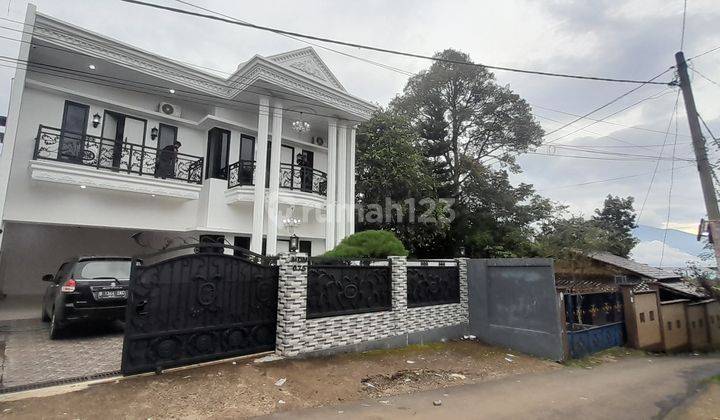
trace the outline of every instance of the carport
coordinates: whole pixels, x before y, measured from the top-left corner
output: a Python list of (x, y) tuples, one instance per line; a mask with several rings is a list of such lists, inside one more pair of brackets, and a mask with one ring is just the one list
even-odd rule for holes
[(62, 261), (79, 255), (125, 255), (130, 256), (148, 253), (163, 247), (182, 234), (162, 232), (144, 232), (138, 235), (138, 231), (118, 229), (6, 222), (4, 226), (3, 240), (0, 257), (0, 381), (0, 389), (54, 381), (59, 381), (116, 371), (120, 368), (123, 325), (119, 322), (109, 325), (79, 325), (70, 328), (67, 335), (59, 340), (48, 340), (48, 324), (40, 321), (42, 297), (48, 283), (41, 281), (43, 274), (56, 273)]

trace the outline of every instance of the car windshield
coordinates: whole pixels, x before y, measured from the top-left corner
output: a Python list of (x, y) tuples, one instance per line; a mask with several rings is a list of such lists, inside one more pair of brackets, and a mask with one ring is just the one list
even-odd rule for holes
[(101, 278), (116, 279), (129, 279), (131, 267), (131, 260), (92, 260), (90, 261), (82, 261), (78, 263), (77, 272), (79, 274), (76, 278), (89, 279)]

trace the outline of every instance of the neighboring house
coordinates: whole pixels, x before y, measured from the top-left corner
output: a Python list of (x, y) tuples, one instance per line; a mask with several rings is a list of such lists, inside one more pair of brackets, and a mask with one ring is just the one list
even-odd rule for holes
[(311, 47), (265, 57), (257, 55), (244, 62), (227, 79), (143, 50), (38, 13), (29, 5), (19, 55), (20, 64), (14, 80), (3, 153), (0, 160), (0, 203), (3, 234), (0, 252), (0, 284), (5, 294), (42, 294), (41, 274), (55, 271), (63, 259), (75, 254), (129, 255), (161, 249), (171, 245), (200, 240), (225, 242), (270, 255), (287, 250), (291, 233), (282, 221), (290, 217), (303, 220), (294, 232), (299, 236), (301, 250), (317, 256), (354, 232), (355, 125), (368, 119), (376, 106), (348, 93)]

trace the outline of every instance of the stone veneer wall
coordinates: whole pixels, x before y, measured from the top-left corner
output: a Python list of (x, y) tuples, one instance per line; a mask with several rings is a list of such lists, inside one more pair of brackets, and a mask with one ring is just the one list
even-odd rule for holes
[[(276, 349), (276, 353), (283, 356), (294, 356), (344, 348), (365, 343), (381, 342), (388, 339), (407, 338), (410, 334), (449, 327), (459, 327), (463, 329), (468, 325), (468, 303), (467, 258), (456, 259), (459, 268), (460, 282), (460, 303), (411, 308), (407, 308), (407, 257), (390, 257), (392, 269), (392, 311), (387, 311), (310, 319), (306, 319), (307, 287), (307, 255), (302, 253), (292, 254), (283, 253), (279, 256), (278, 315)], [(395, 343), (403, 343), (398, 339)]]

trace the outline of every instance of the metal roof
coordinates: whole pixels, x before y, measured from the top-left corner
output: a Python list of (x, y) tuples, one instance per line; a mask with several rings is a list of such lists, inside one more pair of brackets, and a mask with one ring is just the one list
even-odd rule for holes
[(647, 278), (659, 280), (679, 279), (680, 275), (671, 271), (660, 269), (609, 253), (605, 252), (597, 252), (586, 255), (590, 258), (602, 262), (630, 271)]
[(705, 298), (708, 296), (704, 289), (686, 281), (674, 281), (672, 282), (661, 282), (657, 283), (660, 287), (668, 290), (668, 291), (695, 298)]

